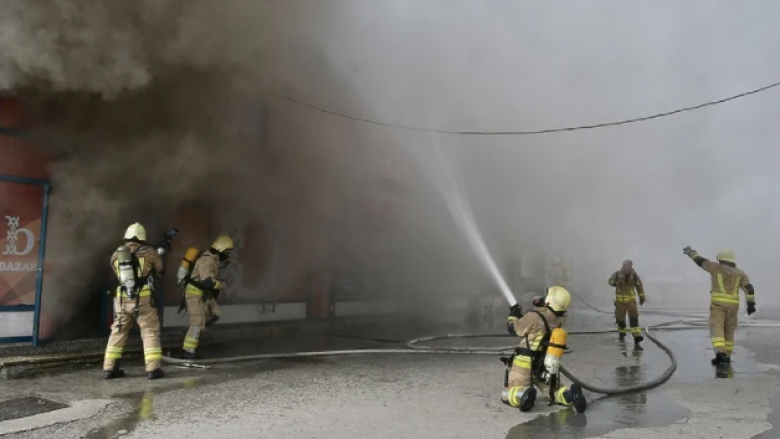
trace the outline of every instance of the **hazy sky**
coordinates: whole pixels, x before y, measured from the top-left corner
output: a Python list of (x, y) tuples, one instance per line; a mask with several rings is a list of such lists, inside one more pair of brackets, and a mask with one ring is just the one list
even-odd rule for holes
[[(594, 123), (646, 115), (728, 96), (780, 80), (780, 30), (776, 27), (780, 4), (764, 0), (737, 5), (726, 1), (634, 2), (601, 1), (548, 3), (519, 1), (399, 1), (388, 2), (339, 1), (342, 13), (307, 29), (307, 36), (321, 44), (329, 58), (367, 102), (362, 108), (311, 96), (309, 102), (339, 111), (400, 124), (458, 130), (525, 130)], [(779, 153), (775, 149), (780, 89), (716, 107), (640, 124), (597, 130), (541, 136), (503, 137), (440, 136), (460, 153), (478, 218), (493, 241), (523, 241), (524, 235), (547, 236), (547, 243), (564, 251), (611, 254), (616, 268), (624, 257), (632, 257), (640, 270), (642, 258), (676, 259), (682, 265), (689, 264), (680, 249), (689, 244), (711, 257), (724, 246), (732, 248), (761, 291), (771, 286), (780, 217), (774, 203)], [(399, 139), (424, 147), (431, 136), (398, 132)], [(310, 15), (332, 7), (332, 2), (309, 2)]]

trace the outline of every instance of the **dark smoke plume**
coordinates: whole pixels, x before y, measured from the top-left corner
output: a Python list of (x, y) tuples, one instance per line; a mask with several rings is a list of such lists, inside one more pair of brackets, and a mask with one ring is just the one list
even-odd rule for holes
[[(282, 165), (261, 132), (259, 113), (271, 113), (277, 130), (301, 131), (297, 119), (281, 109), (269, 110), (279, 92), (289, 90), (285, 77), (299, 77), (298, 68), (304, 66), (312, 79), (331, 81), (335, 91), (345, 92), (313, 42), (292, 35), (285, 27), (300, 27), (301, 12), (292, 2), (177, 0), (104, 1), (94, 0), (10, 1), (0, 4), (0, 93), (19, 96), (24, 105), (27, 128), (44, 141), (37, 142), (58, 157), (51, 167), (54, 188), (47, 260), (53, 265), (45, 286), (46, 308), (56, 309), (60, 321), (65, 322), (103, 280), (107, 258), (127, 225), (138, 220), (160, 223), (178, 206), (189, 203), (238, 210), (249, 215), (260, 209), (273, 212), (276, 222), (284, 224), (289, 242), (307, 246), (309, 260), (300, 264), (309, 268), (324, 256), (322, 245), (328, 232), (321, 226), (335, 214), (337, 198), (350, 179), (337, 158), (354, 153), (347, 148), (335, 149), (326, 137), (314, 149), (309, 147), (310, 134), (276, 133), (286, 151)], [(283, 278), (281, 288), (303, 274), (303, 267)], [(285, 55), (291, 49), (295, 54), (292, 68)]]

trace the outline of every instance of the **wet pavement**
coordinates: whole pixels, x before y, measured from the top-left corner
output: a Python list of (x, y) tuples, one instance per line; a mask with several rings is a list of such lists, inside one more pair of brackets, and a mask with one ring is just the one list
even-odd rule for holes
[[(344, 357), (257, 361), (224, 365), (208, 370), (167, 367), (165, 380), (146, 381), (140, 362), (128, 362), (126, 379), (102, 381), (98, 370), (81, 371), (0, 383), (0, 401), (34, 397), (64, 405), (101, 403), (93, 415), (64, 415), (70, 408), (0, 423), (0, 436), (6, 423), (37, 418), (37, 429), (1, 436), (20, 438), (144, 438), (158, 436), (198, 438), (300, 438), (362, 437), (381, 438), (633, 438), (728, 438), (779, 437), (768, 432), (780, 422), (780, 344), (773, 336), (777, 329), (748, 329), (739, 332), (732, 368), (719, 373), (708, 363), (712, 356), (707, 330), (657, 332), (660, 340), (671, 347), (678, 357), (678, 370), (665, 386), (640, 393), (611, 397), (587, 393), (590, 407), (584, 415), (539, 401), (531, 413), (524, 414), (499, 402), (504, 368), (497, 358), (487, 356), (435, 355), (364, 355)], [(563, 358), (565, 366), (581, 379), (601, 387), (629, 385), (657, 378), (670, 364), (666, 354), (647, 339), (641, 352), (611, 335), (572, 335), (569, 343), (574, 350)], [(398, 344), (381, 340), (420, 337), (424, 328), (372, 329), (344, 336), (309, 335), (310, 346), (295, 339), (279, 339), (212, 349), (204, 354), (244, 353), (364, 347), (399, 348)], [(610, 315), (567, 320), (567, 328), (606, 329), (613, 325)], [(501, 346), (514, 342), (508, 337), (440, 341), (446, 345)], [(643, 324), (672, 320), (663, 316), (645, 316)]]
[(7, 400), (0, 402), (0, 422), (10, 420), (27, 417), (56, 410), (62, 409), (67, 407), (67, 405), (35, 397), (24, 397)]

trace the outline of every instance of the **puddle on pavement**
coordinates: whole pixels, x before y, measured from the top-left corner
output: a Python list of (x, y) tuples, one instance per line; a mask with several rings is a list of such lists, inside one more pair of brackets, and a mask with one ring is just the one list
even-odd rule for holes
[(21, 398), (16, 398), (0, 402), (0, 422), (27, 417), (50, 412), (69, 407), (67, 405), (36, 397), (23, 397)]
[(770, 406), (772, 410), (768, 416), (768, 422), (772, 425), (771, 429), (752, 437), (752, 439), (777, 439), (780, 435), (780, 393), (776, 393), (770, 400)]
[[(515, 426), (508, 432), (507, 439), (535, 438), (576, 438), (600, 436), (621, 428), (649, 428), (669, 425), (687, 416), (688, 410), (668, 397), (662, 386), (645, 392), (603, 398), (589, 393), (589, 409), (583, 414), (578, 414), (572, 409), (565, 409), (549, 414), (540, 416), (526, 423)], [(758, 374), (768, 371), (773, 366), (757, 363), (753, 353), (739, 346), (740, 337), (738, 334), (731, 366), (716, 368), (709, 363), (713, 355), (708, 330), (699, 331), (655, 332), (659, 340), (674, 351), (678, 362), (677, 370), (670, 381), (681, 383), (696, 383), (708, 380)], [(636, 385), (659, 377), (670, 365), (668, 356), (647, 338), (643, 344), (644, 350), (634, 350), (632, 340), (620, 343), (615, 334), (614, 345), (624, 356), (636, 358), (636, 364), (616, 367), (597, 374), (601, 386), (607, 387)], [(769, 419), (780, 433), (780, 394), (771, 401), (776, 410)], [(760, 438), (776, 438), (778, 434), (773, 433)]]
[[(729, 378), (749, 376), (764, 373), (775, 368), (774, 366), (757, 362), (754, 353), (740, 346), (740, 341), (745, 336), (738, 331), (735, 342), (735, 348), (730, 366), (716, 368), (709, 363), (714, 356), (708, 329), (695, 330), (668, 332), (659, 331), (654, 333), (660, 341), (672, 349), (677, 358), (678, 367), (670, 381), (681, 383), (696, 383), (715, 378)], [(660, 376), (669, 365), (668, 356), (650, 341), (646, 339), (643, 361), (647, 368), (647, 374), (652, 378)]]
[(255, 370), (248, 370), (237, 373), (236, 371), (220, 371), (214, 370), (208, 374), (196, 376), (174, 383), (149, 388), (144, 391), (111, 395), (114, 399), (130, 401), (135, 410), (109, 423), (104, 427), (88, 432), (82, 439), (110, 439), (120, 437), (134, 430), (140, 422), (154, 419), (154, 400), (156, 396), (173, 391), (185, 389), (193, 389), (205, 386), (217, 385), (236, 380), (253, 377), (259, 372)]

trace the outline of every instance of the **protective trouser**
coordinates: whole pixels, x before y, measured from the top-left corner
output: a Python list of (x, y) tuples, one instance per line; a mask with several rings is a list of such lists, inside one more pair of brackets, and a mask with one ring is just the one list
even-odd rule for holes
[(738, 317), (739, 305), (716, 303), (711, 303), (710, 310), (710, 332), (712, 345), (716, 353), (721, 353), (730, 356), (733, 351), (735, 331), (738, 325)]
[(615, 302), (615, 316), (618, 330), (620, 335), (626, 335), (626, 314), (628, 314), (631, 334), (635, 338), (641, 336), (642, 331), (639, 325), (639, 318), (636, 300), (632, 300), (627, 302)]
[(117, 362), (122, 357), (123, 351), (134, 323), (134, 310), (138, 305), (138, 312), (136, 320), (141, 329), (141, 334), (144, 350), (145, 368), (148, 373), (160, 368), (162, 353), (160, 337), (160, 323), (157, 309), (153, 307), (149, 289), (144, 289), (139, 293), (140, 297), (136, 300), (125, 297), (115, 297), (114, 302), (114, 312), (115, 316), (105, 355), (104, 366), (105, 371), (114, 370)]
[(205, 301), (203, 294), (199, 291), (188, 291), (184, 294), (187, 306), (187, 310), (190, 316), (190, 324), (184, 340), (183, 347), (184, 351), (194, 354), (199, 344), (200, 333), (208, 326), (210, 326), (220, 318), (220, 312), (216, 299), (208, 297)]
[(552, 400), (550, 397), (550, 386), (546, 384), (541, 380), (534, 376), (531, 369), (532, 365), (532, 358), (524, 355), (515, 355), (511, 368), (505, 378), (504, 389), (502, 393), (502, 401), (515, 408), (519, 408), (523, 394), (533, 385), (542, 393), (547, 396), (548, 402), (568, 406), (573, 405), (568, 387), (559, 387), (552, 389), (553, 395)]

